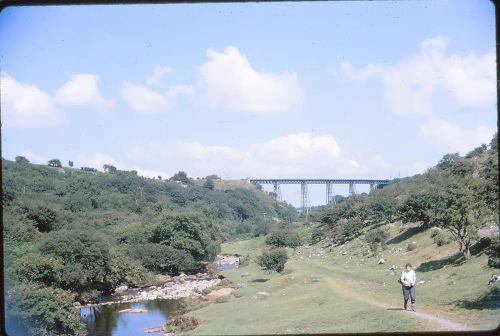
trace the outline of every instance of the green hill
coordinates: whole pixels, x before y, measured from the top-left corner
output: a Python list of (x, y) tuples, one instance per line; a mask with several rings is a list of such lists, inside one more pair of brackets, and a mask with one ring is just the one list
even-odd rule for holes
[[(277, 202), (251, 185), (244, 188), (229, 182), (223, 190), (184, 176), (183, 181), (149, 179), (137, 176), (136, 172), (114, 170), (104, 173), (89, 169), (83, 170), (29, 164), (26, 159), (19, 158), (14, 162), (2, 160), (4, 264), (8, 316), (27, 321), (33, 325), (33, 334), (51, 330), (59, 334), (77, 334), (83, 331), (71, 305), (74, 300), (82, 302), (95, 300), (99, 294), (110, 292), (122, 282), (134, 287), (152, 282), (155, 274), (179, 274), (199, 271), (205, 262), (213, 259), (220, 249), (220, 243), (232, 239), (257, 236), (267, 233), (279, 221), (294, 221), (297, 217), (296, 211), (286, 204)], [(56, 317), (64, 313), (71, 317), (65, 321)], [(57, 302), (53, 306), (46, 302)], [(217, 181), (217, 185), (225, 182)]]

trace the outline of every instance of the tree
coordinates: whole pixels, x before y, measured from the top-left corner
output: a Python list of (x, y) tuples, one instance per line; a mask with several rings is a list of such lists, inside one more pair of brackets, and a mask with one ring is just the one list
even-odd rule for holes
[(158, 178), (160, 180), (162, 180), (162, 176), (159, 175)]
[(117, 168), (115, 166), (107, 164), (104, 164), (103, 167), (104, 171), (107, 172), (114, 174), (117, 172)]
[(273, 270), (279, 273), (283, 272), (286, 263), (288, 259), (288, 256), (285, 249), (280, 248), (276, 248), (278, 249), (273, 249), (269, 251), (265, 251), (262, 255), (258, 256), (257, 260), (257, 264), (264, 270), (273, 271)]
[(195, 270), (197, 264), (191, 255), (185, 251), (161, 244), (153, 243), (145, 243), (147, 244), (136, 245), (134, 252), (134, 257), (138, 259), (142, 264), (143, 266), (152, 271), (164, 274), (178, 275), (182, 270), (183, 272)]
[(74, 166), (74, 162), (70, 160), (68, 162), (68, 166), (72, 168)]
[(206, 179), (205, 183), (204, 183), (203, 187), (208, 189), (210, 190), (214, 190), (215, 186), (213, 179)]
[(27, 213), (27, 217), (35, 223), (37, 227), (40, 232), (48, 232), (52, 230), (57, 219), (57, 215), (55, 211), (43, 205), (40, 205), (35, 207), (28, 209)]
[(58, 159), (53, 159), (48, 161), (48, 166), (57, 167), (62, 167), (61, 161)]
[(175, 175), (170, 178), (170, 180), (174, 181), (178, 181), (183, 183), (188, 184), (190, 183), (190, 180), (187, 175), (186, 172), (182, 171), (177, 172)]
[[(47, 336), (64, 335), (69, 335), (82, 336), (87, 335), (84, 325), (78, 312), (74, 309), (72, 299), (72, 293), (58, 288), (46, 287), (35, 284), (22, 284), (9, 290), (6, 294), (6, 328), (9, 335), (19, 334), (23, 332), (27, 332), (31, 335), (43, 335)], [(19, 330), (8, 330), (15, 326), (19, 326)]]
[(39, 251), (59, 259), (65, 271), (62, 272), (59, 287), (74, 290), (79, 292), (85, 289), (98, 289), (102, 290), (111, 287), (105, 278), (109, 272), (110, 258), (108, 245), (92, 231), (86, 230), (66, 230), (62, 230), (54, 231), (47, 234), (41, 243)]
[(26, 157), (22, 156), (17, 156), (15, 157), (15, 161), (16, 163), (25, 164), (29, 164), (30, 162)]
[(445, 154), (435, 167), (441, 170), (443, 170), (449, 168), (451, 168), (455, 162), (456, 163), (460, 158), (460, 157), (459, 153), (454, 153), (450, 154)]
[(184, 211), (182, 212), (170, 213), (162, 217), (160, 224), (155, 227), (150, 242), (163, 244), (188, 253), (197, 261), (208, 260), (213, 260), (220, 249), (220, 245), (218, 239), (218, 232), (214, 222), (208, 215), (197, 211)]
[(301, 245), (302, 241), (300, 235), (295, 231), (294, 231), (283, 227), (279, 229), (270, 233), (265, 241), (267, 245), (271, 245), (277, 247), (289, 247), (294, 249)]
[(418, 191), (410, 194), (400, 209), (400, 216), (403, 222), (403, 223), (414, 222), (421, 222), (425, 227), (429, 227), (431, 222), (432, 210), (433, 206), (435, 203), (433, 193), (425, 191)]
[(214, 174), (206, 176), (205, 180), (206, 179), (219, 180), (221, 179), (218, 175)]
[(469, 177), (468, 178), (454, 179), (449, 181), (445, 187), (439, 191), (439, 193), (435, 199), (435, 205), (432, 209), (433, 222), (447, 229), (451, 232), (453, 239), (458, 245), (460, 250), (466, 259), (471, 258), (470, 249), (472, 242), (478, 238), (478, 229), (484, 224), (486, 207), (483, 200), (478, 196), (479, 188), (478, 182)]

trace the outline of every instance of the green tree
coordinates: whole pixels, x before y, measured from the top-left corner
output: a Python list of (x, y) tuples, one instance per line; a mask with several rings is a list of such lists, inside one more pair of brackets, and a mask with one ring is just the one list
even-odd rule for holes
[(22, 156), (17, 156), (15, 157), (15, 161), (16, 163), (25, 164), (29, 164), (30, 162), (26, 157)]
[(204, 187), (210, 190), (214, 190), (215, 186), (213, 179), (209, 179), (207, 178), (203, 186)]
[(454, 153), (450, 154), (445, 154), (435, 167), (439, 169), (441, 170), (444, 170), (452, 167), (456, 162), (460, 160), (460, 156), (459, 153)]
[(470, 249), (472, 242), (478, 238), (477, 230), (485, 223), (485, 206), (484, 201), (477, 195), (480, 189), (477, 181), (471, 178), (465, 178), (459, 179), (455, 178), (450, 180), (439, 192), (435, 200), (435, 205), (432, 210), (433, 221), (438, 225), (448, 229), (451, 233), (454, 241), (458, 244), (460, 250), (466, 259), (471, 258)]
[(58, 159), (53, 159), (48, 161), (48, 166), (57, 167), (62, 167), (61, 161)]
[(187, 175), (186, 172), (182, 171), (180, 171), (174, 175), (169, 179), (173, 181), (177, 181), (187, 184), (191, 183), (190, 182), (190, 180)]
[(74, 162), (70, 160), (68, 162), (68, 166), (72, 168), (74, 166)]
[(188, 272), (195, 270), (198, 265), (190, 254), (183, 250), (174, 248), (163, 244), (151, 243), (145, 243), (147, 244), (137, 245), (133, 250), (134, 257), (140, 261), (143, 266), (152, 271), (163, 274), (178, 275), (181, 271)]
[(257, 264), (264, 270), (273, 271), (273, 270), (279, 273), (283, 272), (285, 265), (288, 259), (288, 256), (285, 250), (281, 248), (277, 248), (269, 251), (265, 251), (262, 255), (258, 256), (257, 260)]
[[(34, 284), (22, 284), (12, 288), (6, 293), (6, 328), (9, 335), (13, 335), (26, 332), (30, 335), (35, 335), (54, 336), (58, 335), (65, 336), (83, 336), (88, 334), (78, 312), (73, 308), (72, 297), (72, 293), (58, 288), (46, 287)], [(11, 330), (15, 325), (20, 326), (24, 330)]]
[(42, 205), (37, 206), (32, 208), (27, 208), (27, 217), (35, 223), (37, 227), (40, 232), (48, 232), (53, 229), (57, 219), (57, 213), (53, 210), (47, 207)]
[(213, 219), (208, 214), (196, 211), (185, 211), (170, 213), (163, 216), (159, 224), (154, 228), (151, 240), (154, 243), (160, 243), (188, 253), (197, 261), (206, 260), (213, 260), (220, 250), (220, 246), (217, 228)]
[(300, 246), (302, 242), (300, 235), (295, 231), (282, 227), (275, 231), (271, 232), (268, 236), (265, 241), (267, 245), (271, 245), (277, 247), (289, 247), (294, 249)]
[(103, 170), (106, 172), (108, 172), (112, 174), (115, 174), (117, 172), (117, 168), (115, 166), (107, 164), (104, 164), (103, 166)]
[(417, 191), (411, 193), (403, 204), (399, 211), (403, 223), (414, 222), (421, 222), (425, 227), (429, 227), (431, 222), (432, 216), (432, 209), (435, 204), (434, 195), (433, 193), (423, 190), (425, 191)]
[(77, 291), (81, 291), (85, 289), (106, 289), (111, 286), (107, 281), (106, 276), (109, 272), (110, 266), (110, 257), (108, 244), (91, 231), (87, 230), (59, 230), (48, 233), (44, 238), (40, 245), (39, 250), (43, 253), (58, 258), (61, 262), (64, 268), (59, 286), (65, 289), (69, 289)]

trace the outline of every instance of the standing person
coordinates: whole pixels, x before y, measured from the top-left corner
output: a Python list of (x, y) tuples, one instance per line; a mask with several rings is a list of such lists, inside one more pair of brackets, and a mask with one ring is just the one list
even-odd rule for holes
[(415, 312), (415, 304), (416, 294), (415, 289), (416, 277), (415, 273), (412, 269), (412, 265), (410, 263), (406, 263), (404, 271), (403, 269), (400, 280), (402, 287), (403, 294), (404, 300), (404, 309), (407, 310), (407, 305), (409, 297), (411, 297), (411, 304), (410, 309)]

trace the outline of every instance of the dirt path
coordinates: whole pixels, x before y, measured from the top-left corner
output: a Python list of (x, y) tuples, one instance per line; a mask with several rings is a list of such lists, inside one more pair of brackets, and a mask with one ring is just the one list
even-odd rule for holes
[(406, 311), (399, 307), (395, 307), (393, 305), (382, 303), (374, 298), (363, 293), (357, 290), (352, 286), (347, 283), (347, 281), (337, 278), (328, 277), (323, 279), (329, 286), (333, 290), (339, 295), (360, 301), (389, 310), (395, 311), (403, 314), (407, 314), (436, 323), (440, 330), (467, 331), (474, 330), (457, 322), (440, 317), (436, 314), (433, 314), (420, 311), (412, 312), (414, 311)]

